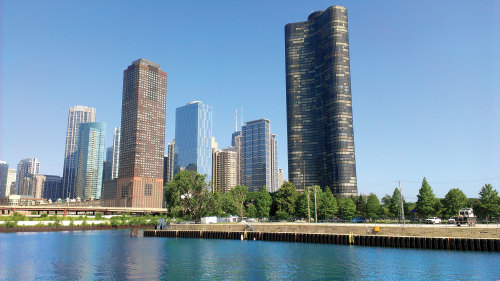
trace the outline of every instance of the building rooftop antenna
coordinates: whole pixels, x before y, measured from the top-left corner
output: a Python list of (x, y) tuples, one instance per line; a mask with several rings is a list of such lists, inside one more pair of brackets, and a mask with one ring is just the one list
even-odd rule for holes
[(236, 107), (235, 122), (235, 132), (239, 131), (238, 130), (238, 126), (237, 117), (238, 113), (237, 115), (238, 111)]
[(241, 105), (241, 110), (240, 115), (241, 113), (240, 124), (240, 130), (242, 128), (243, 124), (243, 108)]

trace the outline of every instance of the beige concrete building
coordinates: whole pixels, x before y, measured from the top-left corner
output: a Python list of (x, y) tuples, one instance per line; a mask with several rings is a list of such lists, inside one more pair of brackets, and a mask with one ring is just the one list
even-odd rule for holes
[(44, 175), (38, 174), (33, 174), (29, 176), (28, 176), (25, 181), (23, 181), (24, 186), (23, 191), (24, 189), (24, 195), (31, 197), (35, 199), (42, 199), (43, 197), (43, 192), (44, 182), (46, 178)]
[(213, 153), (213, 166), (212, 164), (213, 186), (214, 190), (224, 193), (230, 190), (238, 184), (237, 180), (238, 176), (237, 153), (233, 146), (223, 150), (215, 149)]

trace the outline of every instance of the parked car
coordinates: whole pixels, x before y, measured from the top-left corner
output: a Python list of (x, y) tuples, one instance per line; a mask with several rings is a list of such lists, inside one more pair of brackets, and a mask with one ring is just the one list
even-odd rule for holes
[(439, 224), (441, 223), (441, 219), (436, 217), (431, 217), (427, 219), (426, 218), (426, 223), (429, 224)]
[(350, 222), (355, 223), (365, 223), (366, 221), (366, 219), (364, 218), (355, 218)]
[(448, 224), (455, 224), (456, 222), (457, 221), (453, 218), (449, 218), (451, 219), (448, 219)]

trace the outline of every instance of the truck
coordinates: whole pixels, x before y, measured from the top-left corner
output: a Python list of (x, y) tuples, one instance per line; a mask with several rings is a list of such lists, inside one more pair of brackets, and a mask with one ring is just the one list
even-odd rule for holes
[(208, 217), (202, 217), (201, 220), (201, 224), (213, 224), (217, 223), (217, 217), (215, 216), (212, 216)]
[(475, 226), (476, 222), (476, 217), (474, 216), (473, 209), (471, 208), (462, 208), (464, 209), (460, 209), (459, 212), (458, 216), (453, 217), (457, 226), (466, 225), (470, 226), (468, 227)]
[(441, 223), (441, 219), (437, 217), (431, 217), (425, 220), (427, 221), (424, 221), (428, 224), (439, 224)]

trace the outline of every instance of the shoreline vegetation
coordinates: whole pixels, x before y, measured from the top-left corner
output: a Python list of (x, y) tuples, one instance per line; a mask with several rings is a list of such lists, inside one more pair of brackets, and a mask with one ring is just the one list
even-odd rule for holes
[(264, 185), (260, 191), (250, 191), (248, 187), (239, 185), (224, 193), (213, 189), (212, 183), (207, 184), (205, 176), (193, 171), (184, 170), (177, 173), (172, 181), (165, 183), (165, 199), (169, 217), (181, 218), (185, 220), (199, 221), (203, 217), (210, 216), (225, 217), (236, 215), (242, 218), (258, 218), (279, 221), (297, 221), (295, 220), (326, 222), (353, 221), (357, 218), (368, 221), (394, 220), (398, 221), (404, 212), (405, 222), (420, 223), (431, 217), (441, 217), (444, 221), (457, 215), (460, 209), (468, 207), (473, 208), (479, 222), (497, 222), (500, 215), (500, 198), (496, 189), (490, 184), (486, 184), (479, 189), (478, 198), (467, 198), (459, 188), (451, 188), (444, 198), (437, 198), (425, 176), (415, 202), (409, 202), (404, 199), (399, 189), (395, 188), (392, 196), (387, 194), (380, 199), (373, 193), (347, 197), (335, 196), (329, 187), (311, 186), (306, 187), (306, 191), (300, 191), (291, 182), (285, 182), (276, 192), (270, 193)]
[(155, 227), (151, 225), (125, 225), (115, 226), (99, 224), (95, 224), (93, 225), (85, 225), (63, 226), (50, 226), (46, 225), (38, 226), (17, 226), (8, 228), (6, 227), (0, 227), (0, 233), (5, 233), (28, 232), (43, 232), (66, 231), (73, 231), (110, 230), (131, 229), (136, 227), (140, 229), (151, 229)]
[(42, 227), (70, 227), (93, 226), (109, 226), (113, 227), (124, 226), (134, 226), (139, 225), (154, 226), (158, 225), (158, 221), (162, 217), (158, 216), (152, 216), (148, 214), (144, 216), (137, 217), (126, 214), (119, 216), (104, 216), (100, 213), (98, 213), (94, 216), (68, 216), (64, 217), (62, 216), (42, 214), (42, 215), (36, 217), (23, 215), (16, 212), (11, 216), (0, 216), (0, 231), (4, 228)]

